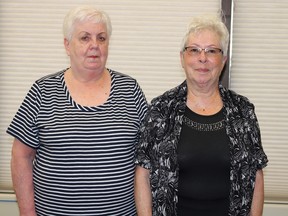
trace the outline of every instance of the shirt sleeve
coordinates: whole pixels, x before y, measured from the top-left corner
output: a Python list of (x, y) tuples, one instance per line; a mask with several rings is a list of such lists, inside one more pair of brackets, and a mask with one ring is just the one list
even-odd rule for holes
[(148, 106), (146, 98), (141, 88), (137, 82), (136, 80), (135, 87), (134, 95), (136, 107), (138, 114), (140, 122), (141, 123), (144, 119), (146, 115), (147, 111), (147, 106)]
[(40, 106), (41, 102), (41, 96), (39, 87), (36, 82), (35, 82), (27, 94), (19, 108), (11, 123), (8, 127), (6, 132), (19, 140), (30, 147), (35, 148), (39, 147), (38, 134), (38, 130), (36, 126), (36, 121)]

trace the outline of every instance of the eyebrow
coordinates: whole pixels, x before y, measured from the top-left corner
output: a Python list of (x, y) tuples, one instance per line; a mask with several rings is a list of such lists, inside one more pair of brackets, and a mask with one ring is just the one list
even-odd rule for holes
[[(191, 46), (202, 47), (200, 45), (196, 43), (192, 43), (191, 45), (187, 45), (187, 46)], [(210, 44), (210, 45), (204, 47), (218, 47), (218, 45), (214, 44)], [(220, 45), (219, 44), (219, 46), (220, 46)]]
[[(82, 31), (78, 33), (81, 34), (87, 34), (91, 35), (91, 33), (86, 31)], [(96, 35), (104, 34), (108, 34), (107, 35), (109, 34), (106, 32), (101, 32)]]

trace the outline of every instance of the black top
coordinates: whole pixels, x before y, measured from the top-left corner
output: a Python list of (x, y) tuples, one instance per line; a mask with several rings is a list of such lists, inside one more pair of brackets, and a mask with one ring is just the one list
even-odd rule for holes
[(225, 131), (223, 110), (214, 115), (206, 116), (198, 115), (186, 107), (180, 138), (178, 149), (179, 175), (178, 196), (178, 215), (215, 216), (223, 216), (228, 215), (230, 183), (229, 178), (230, 166), (229, 145), (229, 141)]

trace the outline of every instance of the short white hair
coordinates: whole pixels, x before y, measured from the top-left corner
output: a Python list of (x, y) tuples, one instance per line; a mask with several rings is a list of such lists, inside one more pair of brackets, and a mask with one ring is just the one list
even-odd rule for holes
[(91, 21), (95, 23), (102, 23), (106, 25), (107, 32), (109, 37), (109, 39), (112, 33), (112, 28), (111, 21), (107, 13), (101, 10), (94, 8), (91, 6), (79, 6), (70, 10), (65, 17), (63, 23), (63, 32), (64, 38), (66, 38), (69, 42), (72, 38), (72, 37), (74, 30), (75, 23), (80, 22), (87, 21)]
[(192, 18), (192, 19), (188, 26), (186, 33), (183, 38), (181, 45), (181, 51), (185, 51), (184, 50), (187, 45), (189, 37), (191, 34), (195, 34), (204, 30), (210, 30), (214, 32), (219, 35), (220, 39), (220, 45), (224, 56), (227, 56), (229, 41), (229, 32), (220, 15), (203, 15)]

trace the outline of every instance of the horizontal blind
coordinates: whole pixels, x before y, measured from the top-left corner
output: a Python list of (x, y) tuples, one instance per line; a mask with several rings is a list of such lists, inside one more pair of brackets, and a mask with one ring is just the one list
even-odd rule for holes
[(154, 97), (182, 82), (185, 76), (181, 67), (179, 53), (181, 40), (190, 19), (193, 15), (219, 12), (220, 0), (193, 1), (187, 0), (93, 0), (44, 0), (0, 0), (0, 7), (0, 77), (0, 102), (0, 168), (0, 190), (12, 190), (10, 171), (10, 157), (12, 138), (5, 133), (6, 129), (31, 85), (37, 79), (47, 74), (55, 72), (70, 66), (63, 47), (62, 22), (65, 15), (69, 9), (77, 5), (84, 4), (95, 5), (109, 13), (112, 22), (113, 31), (111, 40), (107, 65), (111, 69), (128, 74), (137, 79), (149, 101)]
[(287, 61), (288, 57), (288, 0), (235, 0), (234, 5), (233, 36), (231, 76), (231, 88), (248, 97), (255, 105), (261, 131), (263, 145), (269, 160), (268, 167), (264, 169), (265, 181), (265, 195), (266, 201), (283, 202), (288, 202), (288, 98), (288, 65)]

